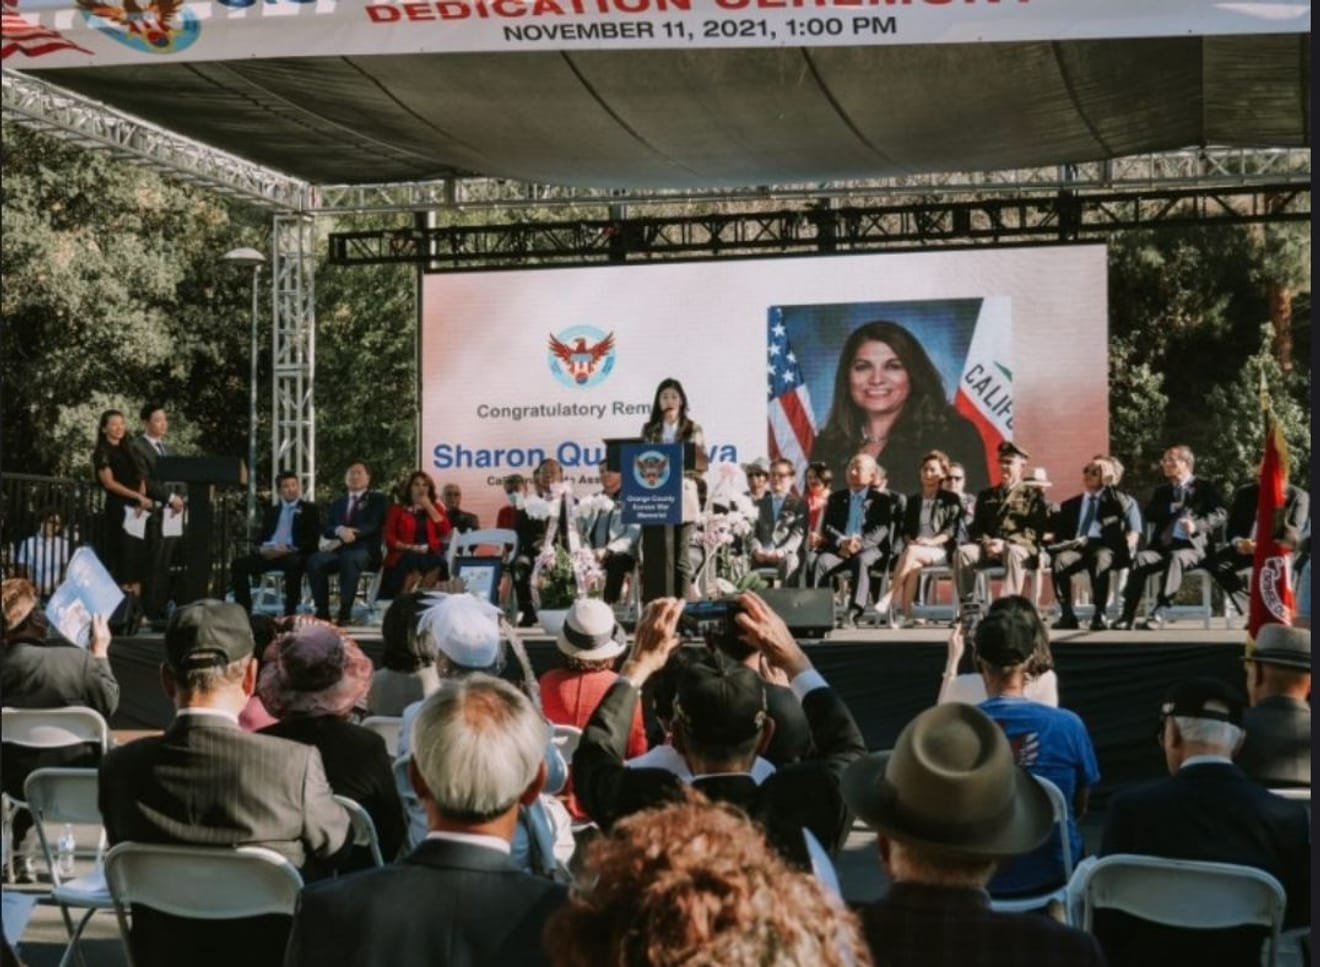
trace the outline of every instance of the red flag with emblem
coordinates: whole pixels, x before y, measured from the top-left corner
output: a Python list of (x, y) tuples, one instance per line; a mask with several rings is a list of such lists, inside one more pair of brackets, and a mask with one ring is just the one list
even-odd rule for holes
[(1270, 408), (1266, 405), (1266, 431), (1264, 453), (1260, 467), (1258, 504), (1256, 513), (1255, 540), (1251, 582), (1247, 648), (1249, 652), (1261, 627), (1270, 623), (1291, 624), (1295, 604), (1291, 584), (1289, 549), (1276, 540), (1280, 529), (1277, 524), (1283, 512), (1287, 479), (1288, 457), (1286, 442)]

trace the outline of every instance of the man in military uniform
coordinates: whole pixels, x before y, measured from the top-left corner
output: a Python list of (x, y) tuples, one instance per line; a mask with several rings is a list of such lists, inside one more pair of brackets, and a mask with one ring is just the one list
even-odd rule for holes
[(976, 569), (998, 565), (1005, 569), (1001, 592), (1005, 595), (1021, 594), (1028, 566), (1033, 565), (1039, 552), (1038, 542), (1045, 528), (1048, 508), (1039, 488), (1026, 486), (1023, 481), (1025, 462), (1030, 455), (1009, 440), (998, 446), (998, 461), (1001, 477), (1000, 484), (982, 491), (977, 495), (969, 542), (959, 546), (954, 557), (954, 576), (961, 602), (968, 603), (974, 592)]

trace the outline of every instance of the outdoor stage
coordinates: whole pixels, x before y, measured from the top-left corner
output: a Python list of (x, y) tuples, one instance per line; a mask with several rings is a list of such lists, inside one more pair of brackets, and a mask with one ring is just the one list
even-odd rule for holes
[[(1165, 766), (1155, 739), (1158, 706), (1164, 689), (1172, 682), (1193, 675), (1212, 675), (1244, 689), (1241, 657), (1244, 631), (1207, 630), (1188, 625), (1158, 632), (1053, 632), (1053, 646), (1062, 704), (1081, 715), (1095, 743), (1103, 777), (1094, 797), (1102, 801), (1114, 785), (1163, 774)], [(936, 699), (945, 660), (946, 628), (835, 632), (824, 639), (802, 642), (811, 660), (849, 705), (871, 749), (890, 748), (904, 724)], [(120, 706), (111, 723), (116, 728), (163, 728), (171, 718), (171, 708), (160, 687), (158, 669), (163, 656), (163, 637), (145, 634), (114, 640), (109, 656), (121, 689)], [(552, 641), (537, 629), (525, 635), (528, 654), (538, 675), (556, 665), (558, 653)], [(358, 628), (353, 633), (368, 655), (378, 662), (382, 646), (378, 628)], [(512, 660), (505, 676), (518, 674)]]

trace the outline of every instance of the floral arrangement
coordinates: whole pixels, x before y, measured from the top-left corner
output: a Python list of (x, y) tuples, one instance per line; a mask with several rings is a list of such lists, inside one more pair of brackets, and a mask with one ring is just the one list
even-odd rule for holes
[(756, 506), (744, 493), (727, 493), (721, 497), (728, 502), (727, 508), (717, 511), (709, 510), (699, 516), (696, 529), (696, 538), (705, 550), (707, 559), (703, 572), (708, 588), (717, 588), (725, 594), (763, 587), (765, 582), (750, 569), (746, 555), (734, 552), (734, 545), (753, 534), (757, 513)]
[(538, 609), (551, 610), (567, 609), (578, 598), (584, 596), (595, 597), (603, 590), (605, 576), (590, 548), (580, 548), (574, 553), (557, 544), (553, 548), (542, 551), (535, 562), (533, 587), (537, 594)]

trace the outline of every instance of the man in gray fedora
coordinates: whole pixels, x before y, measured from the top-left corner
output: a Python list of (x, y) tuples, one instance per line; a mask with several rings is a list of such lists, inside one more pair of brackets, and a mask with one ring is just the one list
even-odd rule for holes
[(903, 729), (892, 752), (872, 754), (854, 762), (843, 774), (842, 792), (849, 807), (878, 834), (879, 857), (892, 886), (884, 899), (859, 910), (866, 938), (875, 957), (890, 967), (1088, 967), (1105, 963), (1094, 938), (1041, 915), (992, 912), (985, 887), (1001, 860), (1031, 851), (1047, 838), (1054, 820), (1045, 790), (1015, 761), (1006, 735), (985, 713), (972, 706), (950, 702), (925, 710)]
[(1268, 787), (1311, 787), (1311, 708), (1308, 700), (1311, 689), (1311, 630), (1273, 623), (1261, 627), (1253, 649), (1244, 659), (1250, 708), (1244, 715), (1245, 738), (1235, 757), (1237, 763), (1249, 777)]

